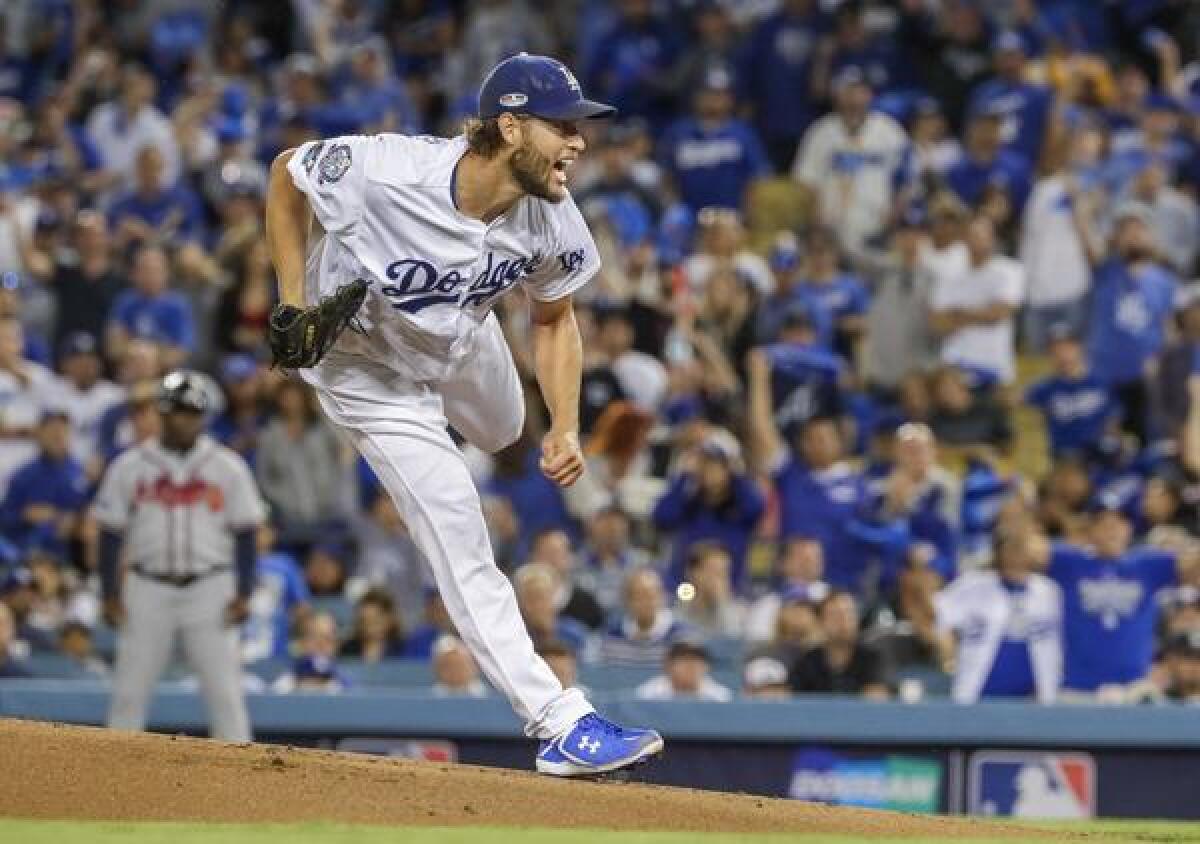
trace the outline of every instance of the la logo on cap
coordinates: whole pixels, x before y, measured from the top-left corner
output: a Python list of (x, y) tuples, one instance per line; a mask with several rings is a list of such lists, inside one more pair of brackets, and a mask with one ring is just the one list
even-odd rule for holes
[(563, 73), (566, 78), (569, 88), (576, 91), (581, 91), (581, 87), (576, 78), (566, 66), (560, 64), (559, 68)]
[(528, 102), (528, 95), (518, 92), (514, 92), (503, 95), (499, 99), (499, 103), (503, 106), (512, 108), (524, 105)]

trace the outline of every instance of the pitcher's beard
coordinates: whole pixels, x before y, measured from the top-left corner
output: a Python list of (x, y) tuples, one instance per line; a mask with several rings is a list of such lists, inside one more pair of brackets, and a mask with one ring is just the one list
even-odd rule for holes
[(514, 152), (509, 163), (511, 174), (518, 185), (526, 194), (553, 202), (560, 202), (564, 196), (552, 194), (550, 188), (550, 179), (553, 171), (554, 161), (542, 155), (530, 143), (525, 143)]

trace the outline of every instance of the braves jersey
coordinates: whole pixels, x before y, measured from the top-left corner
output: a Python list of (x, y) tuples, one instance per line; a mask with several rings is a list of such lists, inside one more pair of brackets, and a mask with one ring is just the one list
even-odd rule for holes
[(296, 187), (305, 194), (324, 232), (310, 250), (306, 270), (306, 299), (311, 303), (359, 277), (369, 282), (369, 295), (358, 316), (363, 332), (344, 331), (334, 350), (369, 357), (417, 380), (439, 380), (473, 351), (476, 332), (500, 296), (520, 284), (534, 300), (551, 301), (565, 297), (584, 285), (599, 270), (599, 255), (581, 214), (570, 196), (557, 204), (527, 195), (490, 224), (464, 215), (455, 205), (454, 190), (458, 162), (468, 150), (463, 135), (452, 139), (384, 134), (372, 136), (349, 136), (302, 144), (287, 165)]
[(186, 454), (167, 450), (153, 440), (124, 452), (112, 463), (101, 484), (94, 503), (96, 519), (104, 529), (125, 534), (125, 554), (131, 566), (148, 573), (176, 576), (203, 574), (217, 567), (230, 567), (234, 560), (234, 533), (257, 526), (265, 519), (266, 511), (250, 471), (241, 456), (203, 435)]

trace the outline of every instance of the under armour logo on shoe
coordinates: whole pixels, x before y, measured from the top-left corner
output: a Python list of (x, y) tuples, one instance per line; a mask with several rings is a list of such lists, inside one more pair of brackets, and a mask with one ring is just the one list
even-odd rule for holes
[(601, 741), (598, 739), (590, 739), (585, 735), (580, 739), (579, 748), (594, 755), (597, 753), (601, 746)]

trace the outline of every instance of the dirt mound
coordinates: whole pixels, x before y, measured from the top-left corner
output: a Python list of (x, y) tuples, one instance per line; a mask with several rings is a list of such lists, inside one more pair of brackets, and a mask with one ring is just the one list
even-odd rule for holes
[[(395, 825), (480, 825), (618, 828), (622, 829), (865, 834), (874, 837), (999, 835), (1004, 828), (961, 820), (837, 808), (776, 799), (631, 784), (562, 781), (516, 771), (460, 765), (447, 765), (266, 745), (233, 745), (193, 738), (119, 733), (99, 729), (0, 719), (0, 816), (49, 819), (158, 820), (248, 822), (324, 821)], [(1027, 830), (1011, 830), (1014, 837), (1031, 838)]]

